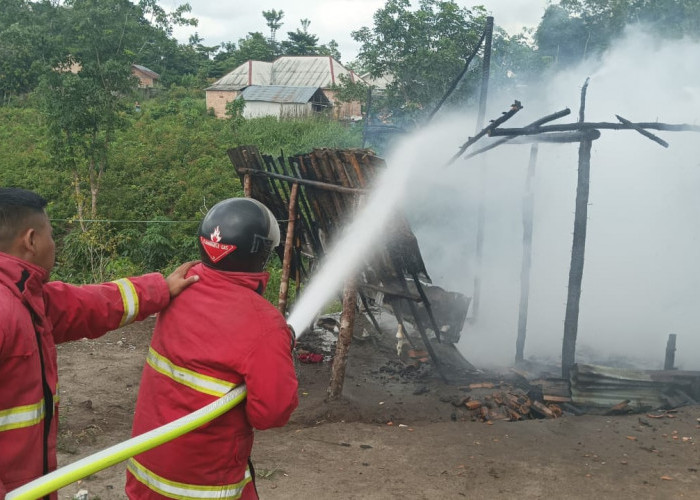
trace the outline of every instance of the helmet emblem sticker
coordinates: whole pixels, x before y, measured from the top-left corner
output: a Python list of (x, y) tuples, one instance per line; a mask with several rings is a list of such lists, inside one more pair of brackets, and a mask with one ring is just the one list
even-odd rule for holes
[(238, 246), (220, 243), (221, 239), (222, 239), (219, 226), (217, 226), (212, 234), (210, 234), (210, 240), (200, 235), (200, 242), (203, 248), (213, 263), (215, 263), (219, 261), (235, 250)]

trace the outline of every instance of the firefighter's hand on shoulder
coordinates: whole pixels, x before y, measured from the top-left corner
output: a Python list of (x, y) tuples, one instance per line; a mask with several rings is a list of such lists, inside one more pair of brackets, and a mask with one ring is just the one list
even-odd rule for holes
[(177, 296), (186, 288), (199, 279), (199, 275), (194, 275), (187, 277), (186, 276), (189, 270), (200, 261), (190, 261), (182, 264), (176, 269), (165, 279), (169, 290), (171, 299)]

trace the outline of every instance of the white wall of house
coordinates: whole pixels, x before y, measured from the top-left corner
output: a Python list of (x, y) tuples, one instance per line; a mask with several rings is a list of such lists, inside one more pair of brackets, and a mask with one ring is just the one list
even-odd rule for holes
[(246, 101), (243, 116), (246, 118), (256, 118), (264, 116), (288, 117), (293, 117), (306, 116), (312, 114), (312, 107), (311, 103), (278, 103), (259, 101)]

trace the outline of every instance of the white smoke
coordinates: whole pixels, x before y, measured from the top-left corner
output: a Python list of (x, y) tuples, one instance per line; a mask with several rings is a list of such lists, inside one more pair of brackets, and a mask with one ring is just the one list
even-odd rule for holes
[[(602, 130), (602, 138), (593, 142), (587, 236), (577, 344), (577, 359), (604, 362), (623, 357), (649, 368), (662, 368), (668, 333), (678, 334), (676, 365), (683, 369), (700, 369), (697, 353), (700, 349), (700, 195), (700, 133), (652, 131), (671, 144), (667, 150), (632, 130)], [(474, 286), (476, 217), (480, 196), (484, 197), (486, 216), (479, 320), (465, 327), (460, 345), (466, 357), (478, 366), (512, 364), (515, 352), (522, 252), (522, 202), (530, 145), (505, 145), (483, 155), (444, 167), (445, 162), (476, 129), (473, 115), (440, 122), (403, 142), (389, 161), (422, 165), (410, 185), (405, 206), (434, 284), (472, 296)], [(553, 77), (538, 89), (525, 89), (521, 95), (490, 96), (487, 118), (497, 118), (517, 98), (525, 107), (503, 127), (520, 126), (569, 106), (573, 114), (554, 123), (576, 122), (582, 84), (590, 76), (586, 107), (586, 122), (616, 122), (615, 113), (633, 121), (700, 124), (700, 45), (686, 41), (660, 41), (638, 30), (632, 31), (599, 61), (590, 62)], [(524, 356), (560, 361), (572, 240), (578, 157), (578, 144), (540, 146), (535, 181), (534, 233), (528, 325)]]

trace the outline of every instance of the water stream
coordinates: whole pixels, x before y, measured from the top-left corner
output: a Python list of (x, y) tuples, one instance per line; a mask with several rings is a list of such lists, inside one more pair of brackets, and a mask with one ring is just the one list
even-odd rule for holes
[(338, 293), (347, 279), (360, 268), (365, 259), (369, 257), (374, 250), (378, 250), (386, 242), (382, 234), (394, 211), (400, 204), (405, 192), (408, 181), (415, 170), (416, 162), (406, 162), (398, 160), (391, 162), (387, 161), (387, 168), (377, 177), (375, 186), (360, 202), (356, 216), (344, 231), (327, 254), (319, 269), (296, 302), (288, 318), (288, 322), (298, 337), (311, 325), (315, 317)]

